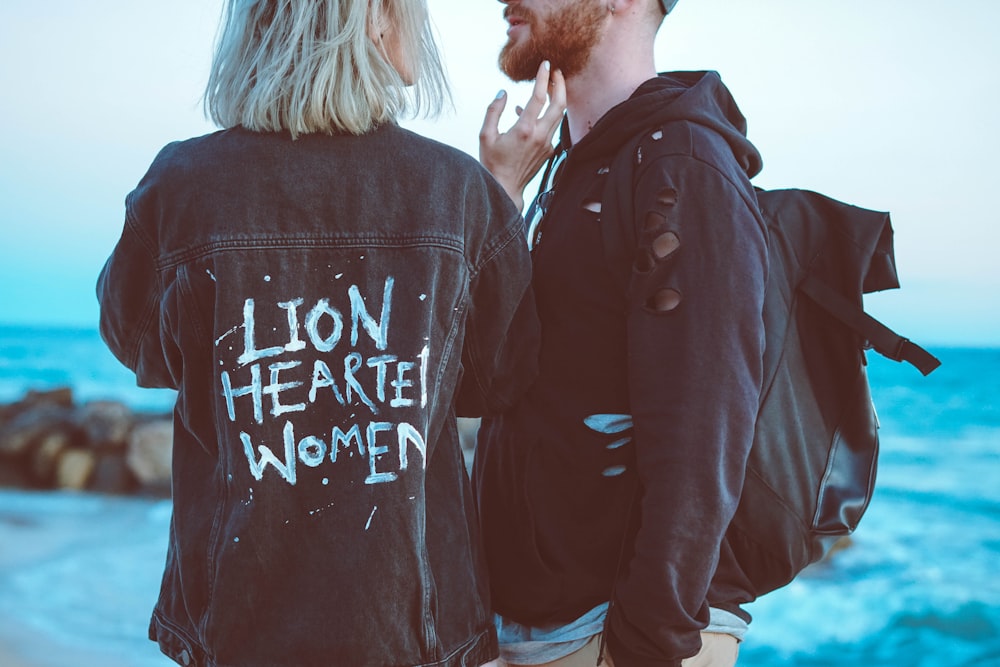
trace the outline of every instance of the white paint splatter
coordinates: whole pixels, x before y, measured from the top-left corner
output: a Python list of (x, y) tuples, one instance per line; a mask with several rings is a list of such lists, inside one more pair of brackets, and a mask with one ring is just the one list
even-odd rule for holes
[(211, 279), (216, 282), (217, 282), (216, 276), (208, 269), (206, 269), (206, 272)]
[(325, 486), (329, 485), (329, 479), (327, 478), (323, 478), (322, 483)]
[(271, 280), (271, 276), (269, 275), (265, 275), (264, 277), (264, 281), (266, 282), (270, 282)]
[(343, 273), (339, 273), (335, 275), (335, 279), (339, 279), (338, 280), (342, 278), (344, 274)]
[(312, 516), (320, 514), (321, 512), (334, 506), (335, 502), (331, 502), (326, 506), (309, 511), (309, 515)]
[(240, 538), (238, 537), (234, 537), (233, 541), (234, 543), (238, 543), (240, 542)]
[[(224, 333), (218, 338), (217, 338), (215, 342), (215, 346), (219, 346), (219, 345), (224, 338), (232, 334), (238, 330), (242, 325), (237, 325), (232, 328)], [(228, 349), (232, 350), (232, 346)]]
[(426, 294), (422, 294), (419, 296), (419, 300), (422, 301), (423, 301), (427, 299), (427, 295)]
[(368, 531), (372, 522), (372, 520), (377, 509), (377, 505), (375, 506), (374, 506), (365, 526), (365, 531)]

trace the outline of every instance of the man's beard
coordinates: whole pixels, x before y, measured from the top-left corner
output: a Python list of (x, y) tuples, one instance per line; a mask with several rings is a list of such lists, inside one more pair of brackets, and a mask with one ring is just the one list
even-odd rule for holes
[(507, 12), (521, 18), (529, 25), (530, 33), (527, 40), (521, 43), (508, 42), (501, 51), (499, 58), (499, 68), (514, 81), (528, 81), (534, 79), (542, 60), (549, 60), (553, 68), (561, 70), (564, 76), (569, 77), (579, 73), (588, 62), (593, 48), (600, 39), (607, 11), (599, 0), (571, 0), (562, 7), (543, 17), (521, 7)]

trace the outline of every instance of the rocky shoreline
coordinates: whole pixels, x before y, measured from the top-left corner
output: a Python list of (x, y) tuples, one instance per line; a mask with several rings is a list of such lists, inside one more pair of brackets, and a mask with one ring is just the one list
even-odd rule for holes
[(116, 494), (137, 494), (169, 497), (172, 430), (171, 415), (137, 412), (117, 401), (94, 401), (78, 404), (70, 387), (42, 391), (29, 390), (20, 401), (0, 406), (0, 486), (42, 490), (58, 489)]

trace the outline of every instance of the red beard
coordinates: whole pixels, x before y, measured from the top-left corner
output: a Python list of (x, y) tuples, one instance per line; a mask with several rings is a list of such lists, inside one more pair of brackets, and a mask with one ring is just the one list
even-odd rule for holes
[(508, 5), (504, 16), (514, 15), (526, 23), (530, 30), (527, 40), (520, 43), (508, 42), (503, 48), (499, 57), (499, 68), (513, 81), (528, 81), (533, 80), (542, 61), (549, 60), (553, 68), (560, 69), (564, 76), (569, 77), (580, 72), (588, 62), (593, 48), (600, 39), (607, 12), (599, 0), (569, 0), (564, 6), (541, 18), (536, 13), (519, 6), (513, 9)]

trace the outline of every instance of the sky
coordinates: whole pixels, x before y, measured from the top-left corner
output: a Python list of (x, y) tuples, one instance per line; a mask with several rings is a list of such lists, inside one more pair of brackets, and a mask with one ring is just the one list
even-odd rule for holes
[[(963, 0), (947, 5), (927, 0), (682, 0), (661, 29), (656, 49), (659, 70), (718, 70), (748, 119), (749, 135), (764, 157), (764, 170), (753, 182), (763, 188), (805, 187), (863, 207), (891, 212), (901, 289), (865, 297), (868, 311), (912, 340), (925, 345), (1000, 345), (1000, 216), (993, 197), (1000, 194), (1000, 41), (996, 37), (1000, 6), (995, 0)], [(221, 6), (220, 0), (139, 1), (135, 0), (52, 0), (44, 3), (0, 2), (0, 324), (95, 326), (98, 313), (93, 284), (122, 230), (125, 198), (163, 144), (215, 130), (200, 107)], [(403, 125), (474, 155), (484, 109), (500, 89), (509, 90), (513, 104), (527, 98), (528, 86), (511, 84), (496, 68), (496, 56), (506, 37), (501, 4), (492, 0), (428, 0), (454, 96), (454, 109), (435, 119), (404, 120)]]

